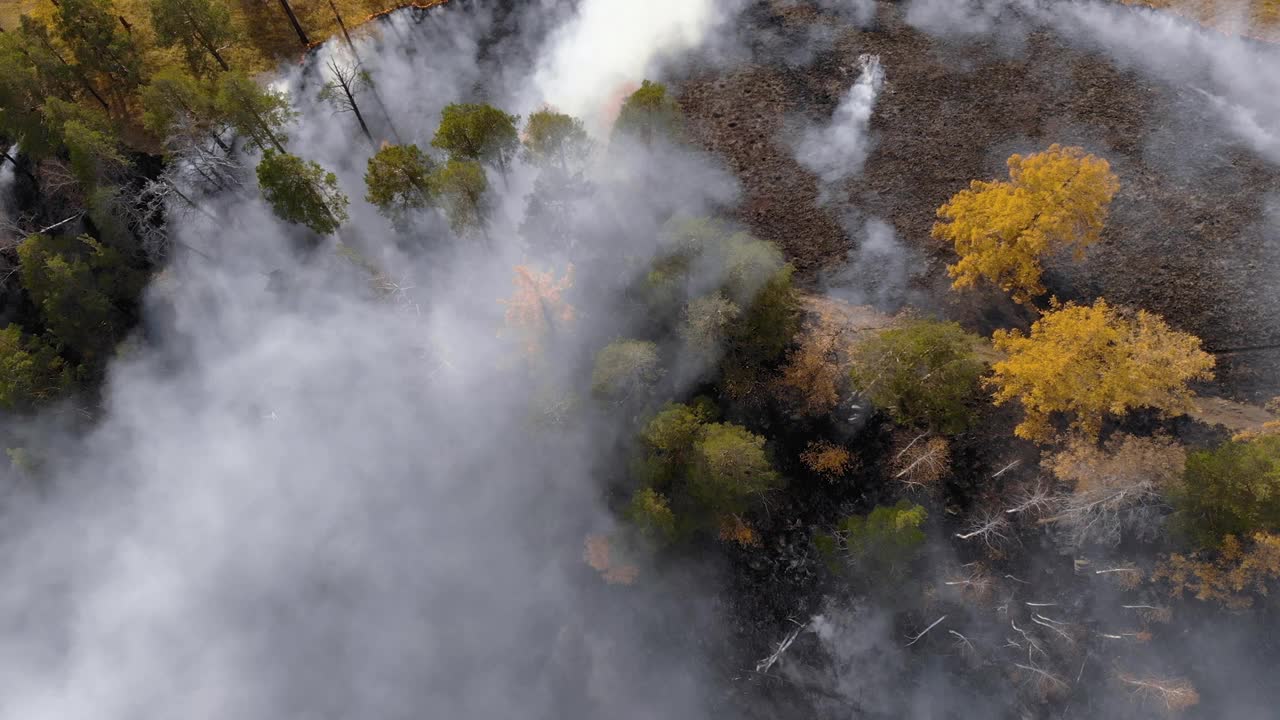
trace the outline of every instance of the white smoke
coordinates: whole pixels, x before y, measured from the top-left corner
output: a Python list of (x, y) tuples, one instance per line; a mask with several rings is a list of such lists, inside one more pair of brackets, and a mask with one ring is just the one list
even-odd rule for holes
[(884, 73), (878, 56), (866, 55), (859, 59), (862, 69), (860, 77), (840, 101), (828, 125), (809, 128), (803, 132), (794, 153), (799, 164), (817, 175), (825, 183), (832, 185), (860, 174), (870, 151), (869, 127), (877, 96), (883, 87)]
[(548, 103), (562, 111), (583, 118), (598, 132), (607, 119), (610, 102), (620, 101), (624, 92), (652, 74), (661, 60), (700, 46), (727, 26), (732, 17), (731, 7), (734, 3), (715, 0), (656, 0), (640, 3), (623, 0), (583, 0), (577, 15), (550, 36), (547, 51), (539, 59), (530, 84), (534, 94), (522, 103), (526, 108)]

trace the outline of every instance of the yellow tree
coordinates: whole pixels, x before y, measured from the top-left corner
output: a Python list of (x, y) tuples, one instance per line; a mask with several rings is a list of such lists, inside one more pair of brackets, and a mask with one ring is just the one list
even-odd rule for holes
[(1014, 431), (1020, 437), (1036, 440), (1047, 439), (1052, 433), (1050, 418), (1055, 412), (1070, 416), (1072, 429), (1096, 438), (1106, 414), (1121, 415), (1133, 408), (1150, 407), (1169, 414), (1189, 411), (1193, 394), (1187, 383), (1211, 378), (1214, 358), (1202, 350), (1198, 337), (1171, 329), (1157, 314), (1111, 307), (1101, 298), (1093, 306), (1055, 305), (1032, 326), (1027, 336), (1018, 331), (997, 331), (993, 338), (996, 349), (1007, 354), (1007, 358), (993, 365), (993, 376), (988, 379), (996, 404), (1020, 400), (1026, 416)]
[(972, 181), (970, 188), (959, 192), (936, 211), (942, 221), (934, 225), (933, 236), (952, 243), (960, 261), (947, 267), (955, 289), (970, 288), (984, 280), (994, 283), (1020, 303), (1027, 304), (1046, 291), (1041, 282), (1042, 256), (1072, 246), (1078, 259), (1084, 248), (1097, 241), (1107, 216), (1110, 202), (1120, 186), (1107, 161), (1088, 154), (1080, 147), (1064, 147), (1054, 144), (1046, 151), (1026, 156), (1015, 154), (1008, 159), (1009, 181)]

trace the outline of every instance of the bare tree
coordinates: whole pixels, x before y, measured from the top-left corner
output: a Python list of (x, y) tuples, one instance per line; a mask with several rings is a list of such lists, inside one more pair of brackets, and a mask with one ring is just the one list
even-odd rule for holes
[(1009, 534), (1010, 530), (1009, 522), (1003, 513), (997, 510), (983, 512), (968, 523), (963, 531), (955, 534), (956, 538), (963, 540), (981, 540), (991, 551), (997, 551), (1011, 539)]
[(1078, 546), (1091, 541), (1115, 545), (1126, 530), (1141, 539), (1152, 538), (1159, 532), (1164, 513), (1161, 499), (1164, 491), (1180, 478), (1185, 461), (1185, 451), (1173, 441), (1164, 437), (1145, 438), (1123, 435), (1112, 439), (1101, 449), (1084, 440), (1075, 440), (1064, 450), (1051, 457), (1047, 464), (1057, 477), (1072, 486), (1072, 491), (1057, 497), (1053, 516), (1042, 519), (1041, 523), (1052, 523), (1064, 530), (1069, 543)]
[(932, 436), (927, 432), (915, 434), (901, 433), (897, 436), (898, 447), (891, 462), (891, 468), (894, 479), (913, 490), (918, 489), (933, 490), (937, 484), (950, 470), (949, 444), (944, 436)]
[(341, 62), (335, 58), (330, 58), (326, 64), (329, 71), (330, 79), (321, 92), (320, 97), (334, 105), (338, 113), (351, 112), (356, 118), (362, 131), (368, 140), (373, 143), (374, 139), (356, 100), (356, 95), (372, 85), (368, 72), (360, 70), (358, 64)]
[(1162, 678), (1154, 676), (1137, 676), (1121, 672), (1116, 675), (1117, 680), (1132, 691), (1135, 697), (1144, 702), (1157, 702), (1163, 704), (1166, 710), (1174, 712), (1184, 710), (1199, 703), (1199, 694), (1188, 680), (1180, 678)]

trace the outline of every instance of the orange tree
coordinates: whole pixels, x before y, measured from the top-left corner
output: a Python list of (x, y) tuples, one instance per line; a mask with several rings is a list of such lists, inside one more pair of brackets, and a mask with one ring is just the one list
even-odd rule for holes
[(1193, 394), (1187, 383), (1211, 378), (1214, 358), (1202, 350), (1198, 337), (1171, 329), (1157, 314), (1114, 308), (1101, 299), (1091, 306), (1054, 304), (1025, 335), (1016, 330), (995, 332), (993, 339), (996, 349), (1007, 354), (1007, 358), (993, 365), (993, 375), (989, 380), (996, 404), (1019, 400), (1026, 414), (1014, 432), (1020, 437), (1041, 441), (1052, 435), (1051, 416), (1058, 412), (1070, 417), (1070, 428), (1096, 438), (1106, 414), (1120, 415), (1134, 408), (1151, 407), (1168, 414), (1188, 411)]
[(1012, 296), (1016, 302), (1027, 304), (1046, 291), (1041, 282), (1043, 255), (1071, 246), (1078, 256), (1083, 248), (1097, 241), (1105, 221), (1111, 200), (1120, 186), (1107, 161), (1088, 154), (1078, 147), (1063, 147), (1056, 144), (1043, 152), (1024, 157), (1016, 153), (1008, 159), (1009, 181), (972, 181), (970, 188), (959, 192), (936, 211), (941, 221), (933, 227), (933, 237), (952, 242), (960, 260), (947, 268), (956, 289), (973, 287), (983, 280), (993, 283)]

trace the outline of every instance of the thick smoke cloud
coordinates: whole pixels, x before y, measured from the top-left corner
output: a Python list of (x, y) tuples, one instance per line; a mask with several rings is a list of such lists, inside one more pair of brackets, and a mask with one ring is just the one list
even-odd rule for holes
[[(599, 276), (578, 278), (569, 296), (578, 317), (533, 371), (504, 325), (502, 298), (512, 295), (513, 265), (564, 274), (564, 260), (517, 230), (534, 173), (527, 167), (490, 182), (502, 194), (491, 229), (494, 247), (449, 237), (439, 219), (421, 218), (412, 233), (398, 235), (362, 200), (364, 163), (375, 149), (358, 135), (353, 119), (316, 101), (327, 57), (350, 52), (332, 44), (278, 80), (302, 115), (290, 131), (290, 149), (335, 171), (353, 206), (340, 239), (384, 272), (373, 285), (395, 284), (390, 302), (374, 290), (367, 272), (326, 245), (299, 253), (312, 240), (271, 215), (248, 178), (245, 190), (204, 200), (215, 221), (191, 213), (177, 229), (174, 260), (147, 292), (146, 333), (110, 370), (102, 416), (86, 437), (46, 428), (28, 448), (45, 460), (38, 494), (19, 489), (34, 481), (6, 468), (0, 562), (8, 570), (0, 596), (0, 704), (3, 718), (319, 718), (702, 717), (709, 698), (699, 643), (717, 632), (704, 613), (705, 595), (639, 587), (616, 596), (581, 560), (585, 535), (611, 529), (602, 491), (617, 473), (619, 421), (605, 414), (586, 424), (564, 426), (559, 403), (575, 401), (562, 382), (627, 325), (626, 314), (612, 314), (614, 298), (654, 250), (659, 225), (672, 214), (702, 215), (734, 200), (735, 184), (703, 157), (600, 147), (591, 196), (577, 199), (576, 231), (593, 245)], [(548, 5), (512, 15), (482, 3), (389, 18), (355, 50), (378, 85), (364, 107), (377, 137), (427, 145), (441, 106), (479, 99), (525, 112), (547, 101), (590, 116), (625, 82), (636, 83), (667, 56), (702, 43), (725, 9), (706, 0), (614, 17), (618, 3), (589, 0), (575, 8)], [(668, 625), (675, 611), (699, 624), (698, 639)]]

